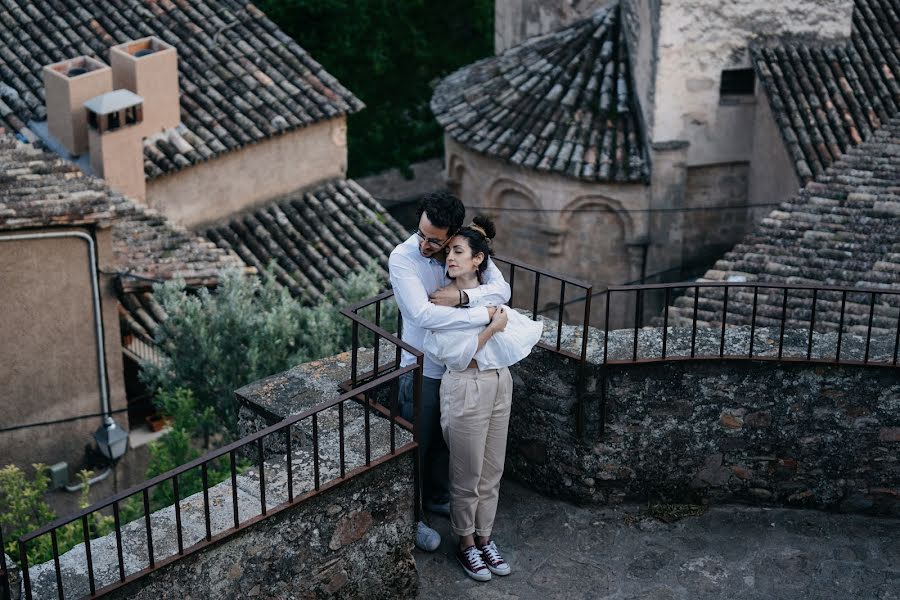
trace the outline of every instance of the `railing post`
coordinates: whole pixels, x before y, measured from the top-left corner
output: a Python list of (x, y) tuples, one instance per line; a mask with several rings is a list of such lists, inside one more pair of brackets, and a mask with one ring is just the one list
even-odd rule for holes
[[(582, 345), (577, 377), (576, 404), (576, 432), (579, 437), (583, 436), (585, 431), (585, 417), (584, 400), (586, 384), (587, 370), (587, 355), (589, 332), (590, 315), (592, 295), (592, 286), (586, 289), (585, 311), (583, 318)], [(604, 430), (605, 418), (601, 416), (600, 425), (600, 433), (602, 434)], [(605, 407), (601, 407), (601, 415), (604, 413)], [(601, 404), (604, 402), (601, 397)]]
[(0, 528), (0, 600), (11, 600), (11, 594), (9, 580), (9, 573), (5, 555), (5, 545), (2, 532), (2, 528)]
[(414, 463), (414, 494), (415, 516), (417, 522), (422, 520), (422, 499), (421, 462), (423, 458), (421, 455), (420, 438), (420, 429), (418, 417), (420, 413), (423, 390), (424, 376), (424, 356), (418, 356), (417, 361), (418, 367), (414, 372), (413, 399), (413, 418), (412, 422), (413, 430), (413, 439), (416, 444)]

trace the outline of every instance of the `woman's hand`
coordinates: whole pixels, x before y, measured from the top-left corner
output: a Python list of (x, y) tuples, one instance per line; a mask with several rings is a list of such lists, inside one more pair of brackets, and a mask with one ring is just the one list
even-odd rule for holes
[(502, 306), (497, 309), (492, 318), (490, 325), (494, 330), (496, 332), (503, 331), (508, 323), (508, 308)]

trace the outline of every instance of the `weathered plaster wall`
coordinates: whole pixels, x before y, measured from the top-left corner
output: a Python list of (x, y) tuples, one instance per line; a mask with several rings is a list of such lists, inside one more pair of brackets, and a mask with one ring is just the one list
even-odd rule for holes
[[(611, 284), (620, 284), (640, 277), (643, 247), (649, 237), (648, 208), (650, 204), (650, 186), (641, 184), (591, 183), (554, 174), (525, 169), (477, 153), (444, 136), (449, 181), (466, 206), (468, 219), (482, 212), (494, 219), (498, 230), (494, 248), (497, 253), (592, 282), (598, 288)], [(541, 284), (540, 308), (559, 305), (559, 285), (545, 279)], [(516, 298), (518, 305), (531, 308), (532, 300), (523, 292), (534, 287), (530, 275), (518, 271), (516, 289), (524, 291)], [(583, 302), (567, 305), (566, 320), (574, 323), (584, 311)], [(592, 320), (602, 319), (605, 307), (600, 297), (592, 306)], [(574, 290), (568, 289), (566, 300), (575, 298)]]
[[(679, 362), (608, 367), (606, 433), (599, 434), (602, 349), (601, 332), (592, 332), (585, 412), (587, 425), (585, 438), (575, 436), (575, 364), (540, 350), (512, 369), (516, 406), (511, 423), (507, 472), (546, 493), (582, 501), (615, 503), (624, 499), (659, 501), (739, 501), (900, 515), (900, 370), (889, 368), (781, 364), (740, 361)], [(610, 359), (631, 357), (633, 332), (617, 331), (610, 333)], [(658, 356), (662, 338), (659, 328), (641, 331), (638, 357)], [(725, 354), (747, 354), (749, 328), (735, 328), (728, 331)], [(669, 329), (669, 354), (682, 356), (690, 349), (690, 329)], [(787, 332), (785, 356), (805, 354), (807, 331)], [(777, 332), (756, 329), (756, 352), (777, 353)], [(696, 343), (700, 354), (718, 350), (718, 331), (700, 330)], [(814, 357), (836, 345), (836, 334), (815, 335)], [(890, 359), (894, 339), (874, 339), (873, 356)], [(861, 357), (866, 338), (844, 336), (845, 351)], [(573, 330), (568, 330), (565, 344), (579, 341)]]
[(242, 210), (256, 206), (271, 198), (332, 178), (345, 176), (347, 168), (346, 126), (345, 115), (265, 140), (172, 174), (147, 182), (146, 203), (175, 222), (188, 227), (192, 227), (222, 219)]
[(745, 2), (737, 0), (663, 0), (659, 12), (659, 41), (655, 88), (655, 97), (662, 100), (654, 105), (653, 141), (686, 140), (690, 142), (689, 165), (747, 160), (751, 149), (748, 124), (752, 119), (752, 105), (721, 105), (719, 101), (719, 85), (722, 69), (747, 68), (751, 66), (747, 47), (750, 42), (765, 37), (773, 38), (784, 35), (810, 37), (831, 41), (849, 38), (853, 5), (852, 0), (802, 0), (795, 2), (776, 0)]
[(754, 223), (776, 208), (775, 206), (759, 207), (761, 205), (786, 201), (796, 195), (800, 188), (800, 181), (796, 173), (793, 162), (788, 155), (783, 138), (774, 120), (769, 103), (763, 90), (757, 89), (757, 110), (754, 122), (753, 147), (750, 165), (748, 196), (748, 222)]
[(494, 15), (495, 30), (494, 39), (495, 54), (500, 54), (505, 50), (531, 37), (544, 34), (586, 17), (607, 4), (607, 0), (568, 0), (552, 2), (544, 0), (497, 0), (494, 4), (495, 8)]
[[(6, 427), (99, 413), (101, 409), (93, 311), (87, 243), (75, 238), (0, 242), (0, 369), (0, 422)], [(26, 469), (36, 462), (48, 464), (65, 461), (74, 467), (80, 463), (86, 445), (93, 443), (92, 433), (101, 425), (100, 417), (0, 434), (0, 465), (12, 463)], [(111, 277), (99, 276), (110, 400), (113, 410), (126, 407), (116, 298)], [(110, 229), (101, 227), (96, 233), (99, 270), (113, 272)], [(127, 428), (127, 418), (119, 417), (116, 422)], [(94, 235), (91, 230), (72, 229)], [(59, 228), (42, 231), (60, 232)]]
[(692, 167), (688, 168), (685, 196), (686, 213), (682, 251), (682, 275), (701, 275), (742, 238), (747, 228), (746, 209), (749, 165), (741, 162)]

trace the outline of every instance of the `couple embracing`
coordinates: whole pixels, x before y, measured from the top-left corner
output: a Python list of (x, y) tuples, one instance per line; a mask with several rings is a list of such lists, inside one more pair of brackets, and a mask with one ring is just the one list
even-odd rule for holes
[[(502, 556), (492, 536), (504, 463), (512, 394), (512, 382), (508, 367), (528, 355), (540, 338), (542, 326), (505, 306), (510, 297), (510, 287), (490, 258), (495, 229), (490, 220), (480, 216), (464, 227), (465, 208), (459, 199), (444, 191), (427, 195), (420, 204), (417, 232), (393, 250), (389, 262), (390, 279), (403, 320), (402, 340), (425, 353), (422, 401), (418, 419), (423, 504), (430, 511), (450, 516), (451, 531), (460, 538), (455, 556), (469, 578), (486, 582), (493, 575), (508, 575), (512, 569)], [(403, 418), (412, 421), (413, 373), (407, 373), (400, 380), (400, 407)], [(440, 535), (425, 523), (418, 522), (416, 546), (432, 552), (440, 545)], [(404, 351), (401, 366), (413, 364), (416, 358)]]

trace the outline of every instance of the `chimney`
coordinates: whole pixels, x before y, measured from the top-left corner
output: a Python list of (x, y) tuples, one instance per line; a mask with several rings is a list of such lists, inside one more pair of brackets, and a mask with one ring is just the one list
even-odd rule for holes
[(116, 89), (127, 89), (144, 99), (144, 120), (142, 129), (146, 137), (165, 129), (175, 127), (180, 124), (180, 114), (177, 52), (174, 47), (155, 37), (148, 37), (110, 47), (110, 61), (113, 73), (113, 82)]
[(84, 104), (88, 99), (113, 90), (113, 73), (109, 66), (87, 55), (44, 66), (43, 71), (49, 133), (65, 147), (71, 155), (76, 156), (84, 153), (89, 149)]
[(144, 99), (128, 90), (119, 89), (93, 97), (83, 104), (86, 110), (91, 163), (94, 174), (104, 178), (112, 188), (130, 197), (145, 201), (145, 185), (142, 135), (144, 115), (143, 107)]

